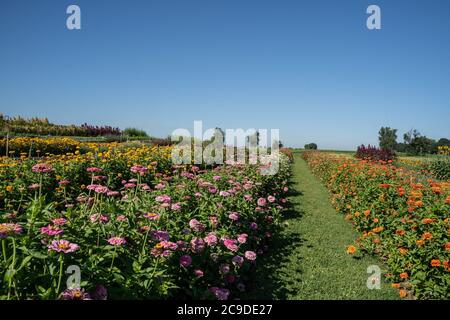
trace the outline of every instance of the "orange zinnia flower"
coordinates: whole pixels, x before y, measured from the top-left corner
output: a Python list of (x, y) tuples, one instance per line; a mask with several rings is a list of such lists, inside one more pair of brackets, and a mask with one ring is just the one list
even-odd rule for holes
[(423, 201), (419, 201), (421, 200), (417, 201), (416, 200), (415, 204), (418, 208), (419, 207), (423, 206)]
[(447, 242), (444, 247), (445, 247), (446, 252), (447, 251), (450, 251), (450, 242)]
[(383, 231), (384, 228), (380, 226), (381, 227), (377, 227), (372, 230), (374, 233), (381, 233), (379, 232)]
[(395, 233), (398, 235), (402, 235), (401, 236), (405, 234), (405, 231), (400, 229), (398, 229), (398, 231), (397, 229)]
[(430, 218), (426, 218), (422, 220), (423, 225), (424, 224), (427, 224), (435, 222), (435, 219)]
[(424, 244), (424, 240), (417, 240), (416, 243), (418, 246), (423, 246)]
[(391, 284), (392, 287), (398, 289), (400, 288), (400, 283), (395, 283)]
[(351, 245), (347, 247), (347, 253), (350, 254), (354, 254), (356, 251), (356, 247), (355, 247), (352, 245)]
[(355, 215), (355, 217), (359, 217), (360, 216), (360, 212), (356, 212)]
[(440, 260), (436, 259), (432, 259), (434, 260), (431, 260), (431, 266), (433, 267), (437, 267), (441, 266), (441, 264)]
[(405, 298), (407, 295), (407, 291), (403, 289), (399, 290), (399, 295), (401, 298)]
[(404, 272), (400, 274), (400, 278), (405, 279), (407, 279), (409, 276), (407, 272)]
[(371, 211), (370, 210), (366, 210), (365, 212), (364, 210), (364, 214), (366, 217), (370, 215)]
[(433, 236), (430, 232), (426, 232), (422, 235), (422, 239), (427, 240), (429, 240), (433, 238)]
[(399, 250), (400, 254), (404, 255), (408, 253), (408, 249), (404, 248), (399, 248)]

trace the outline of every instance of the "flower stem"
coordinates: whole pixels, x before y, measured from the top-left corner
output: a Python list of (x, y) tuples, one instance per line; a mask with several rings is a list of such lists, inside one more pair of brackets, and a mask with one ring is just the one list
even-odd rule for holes
[(109, 271), (110, 273), (112, 270), (116, 254), (117, 248), (117, 246), (115, 246), (113, 255)]
[(4, 238), (2, 241), (2, 248), (3, 256), (5, 264), (5, 266), (7, 262), (6, 247), (6, 241)]
[(61, 253), (59, 258), (60, 266), (58, 282), (56, 292), (55, 291), (57, 299), (58, 295), (60, 288), (62, 278), (63, 268), (63, 254)]
[(12, 282), (13, 276), (15, 273), (15, 269), (16, 251), (16, 243), (14, 238), (12, 238), (13, 248), (13, 252), (12, 263), (10, 266), (10, 271), (8, 287), (8, 300), (10, 299)]

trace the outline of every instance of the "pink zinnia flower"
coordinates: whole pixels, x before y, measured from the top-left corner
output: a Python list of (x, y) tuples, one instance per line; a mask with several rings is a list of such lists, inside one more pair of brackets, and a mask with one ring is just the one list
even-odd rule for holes
[(226, 191), (220, 191), (219, 194), (221, 196), (226, 197), (230, 195), (230, 193)]
[(91, 168), (87, 168), (86, 171), (89, 172), (94, 173), (98, 173), (102, 171), (102, 169), (101, 168), (93, 167), (89, 167)]
[(247, 201), (250, 201), (254, 198), (250, 195), (244, 195), (244, 199)]
[(64, 218), (56, 218), (52, 220), (53, 224), (60, 226), (65, 225), (67, 222), (68, 221)]
[(239, 243), (243, 244), (246, 243), (248, 235), (244, 233), (244, 234), (239, 235), (237, 239)]
[(116, 246), (118, 246), (126, 244), (126, 240), (124, 238), (120, 237), (113, 237), (107, 240), (109, 244)]
[(197, 220), (196, 219), (192, 219), (189, 221), (189, 225), (192, 230), (199, 232), (203, 231), (205, 228), (203, 224)]
[(117, 217), (116, 220), (120, 222), (125, 221), (128, 219), (123, 215), (121, 215)]
[(169, 196), (165, 195), (161, 195), (159, 196), (158, 196), (154, 199), (158, 202), (166, 203), (170, 203), (171, 199)]
[(75, 251), (79, 249), (79, 246), (76, 244), (68, 242), (70, 241), (64, 240), (53, 240), (49, 246), (48, 247), (49, 251), (53, 251), (65, 253), (70, 253)]
[(64, 231), (56, 226), (50, 225), (43, 227), (40, 229), (42, 234), (46, 234), (50, 236), (53, 236), (58, 235), (63, 233)]
[(180, 210), (181, 209), (181, 205), (178, 203), (173, 204), (171, 206), (171, 210), (176, 211)]
[(259, 198), (257, 201), (258, 206), (261, 206), (262, 207), (266, 205), (266, 199), (264, 198)]
[(244, 255), (246, 259), (250, 260), (251, 261), (257, 260), (256, 259), (257, 256), (255, 252), (251, 251), (246, 251)]
[(218, 220), (217, 216), (210, 216), (209, 219), (210, 223), (214, 226), (213, 227), (217, 226), (218, 222)]
[(211, 194), (213, 194), (217, 193), (217, 189), (213, 187), (211, 187), (208, 189)]
[(236, 251), (238, 250), (238, 247), (235, 240), (229, 239), (225, 239), (223, 242), (224, 246), (231, 251), (235, 252)]
[(228, 218), (234, 221), (238, 221), (240, 216), (239, 215), (237, 212), (233, 212), (231, 213), (230, 213), (228, 217), (230, 217)]
[(204, 276), (204, 272), (202, 270), (198, 269), (197, 269), (193, 271), (195, 272), (194, 273), (197, 278), (200, 278)]
[(141, 176), (145, 174), (148, 170), (149, 169), (145, 167), (140, 165), (137, 165), (132, 167), (131, 166), (130, 171), (134, 173), (139, 173)]
[(213, 176), (213, 180), (215, 181), (219, 181), (221, 178), (221, 176)]
[(181, 256), (179, 261), (181, 266), (186, 267), (190, 266), (192, 262), (192, 259), (190, 255), (184, 255), (182, 256)]
[(5, 238), (13, 235), (22, 233), (23, 229), (19, 224), (11, 223), (3, 223), (1, 224), (0, 225), (0, 238)]
[(155, 187), (156, 190), (160, 190), (165, 188), (167, 186), (163, 183), (158, 183)]
[(66, 186), (71, 183), (70, 182), (69, 180), (68, 180), (62, 180), (57, 183), (61, 186)]
[(271, 203), (275, 202), (276, 198), (273, 196), (268, 196), (267, 200)]
[(47, 173), (53, 171), (52, 165), (44, 163), (38, 163), (40, 164), (36, 164), (32, 167), (32, 171), (38, 173)]
[(202, 252), (205, 248), (205, 243), (202, 238), (196, 237), (190, 241), (191, 247), (192, 250), (197, 253)]
[(215, 233), (212, 232), (208, 234), (204, 239), (204, 240), (209, 246), (213, 246), (217, 244), (218, 240), (218, 239)]
[(120, 194), (120, 192), (116, 191), (109, 191), (105, 194), (108, 196), (112, 197), (119, 196)]

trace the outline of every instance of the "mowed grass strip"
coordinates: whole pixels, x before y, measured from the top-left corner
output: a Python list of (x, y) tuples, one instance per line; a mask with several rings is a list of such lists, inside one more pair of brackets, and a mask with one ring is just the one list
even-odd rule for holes
[(368, 289), (366, 283), (370, 275), (366, 269), (372, 265), (380, 266), (383, 275), (386, 271), (381, 262), (375, 257), (366, 255), (360, 258), (347, 254), (346, 250), (348, 245), (352, 244), (358, 235), (349, 222), (345, 221), (343, 216), (335, 211), (329, 200), (329, 193), (317, 178), (313, 176), (305, 162), (296, 153), (293, 168), (293, 175), (290, 200), (293, 206), (285, 216), (283, 232), (273, 242), (270, 253), (262, 258), (259, 262), (254, 281), (255, 285), (249, 291), (246, 298), (251, 299), (311, 299), (315, 300), (330, 299), (398, 299), (398, 292), (382, 280), (381, 289)]

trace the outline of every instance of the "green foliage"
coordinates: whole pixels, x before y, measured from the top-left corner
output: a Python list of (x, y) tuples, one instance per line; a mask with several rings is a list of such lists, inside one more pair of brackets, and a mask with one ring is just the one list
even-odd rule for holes
[(317, 150), (318, 147), (317, 144), (313, 143), (308, 143), (310, 144), (307, 144), (303, 147), (307, 150)]
[(427, 169), (432, 173), (435, 178), (442, 180), (449, 180), (450, 178), (450, 157), (447, 156), (446, 158), (437, 159), (430, 162)]
[(132, 137), (148, 137), (148, 134), (143, 130), (135, 128), (126, 128), (123, 132), (123, 134)]
[(397, 129), (392, 129), (389, 127), (381, 127), (380, 131), (379, 132), (379, 144), (380, 148), (388, 149), (390, 150), (394, 150), (397, 142), (396, 143), (397, 135)]

